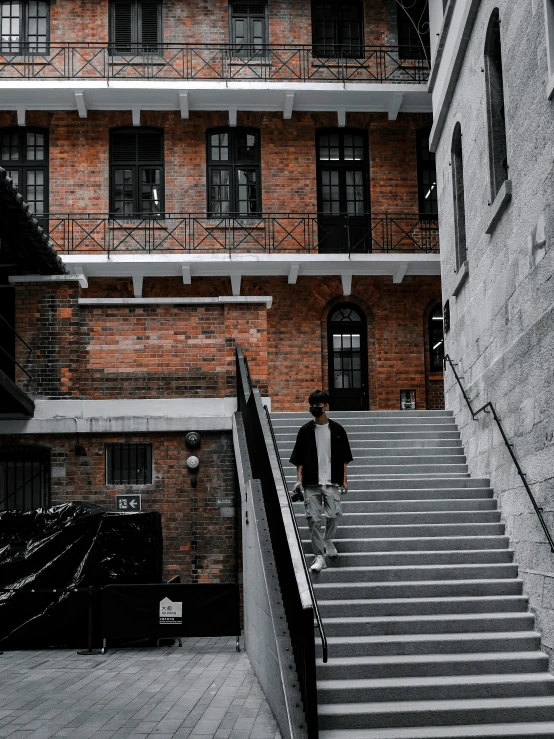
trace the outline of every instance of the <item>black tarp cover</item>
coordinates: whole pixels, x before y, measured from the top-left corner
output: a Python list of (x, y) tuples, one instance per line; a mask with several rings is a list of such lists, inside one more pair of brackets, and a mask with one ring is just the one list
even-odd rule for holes
[[(162, 582), (162, 534), (160, 513), (154, 511), (125, 514), (114, 513), (88, 503), (75, 502), (28, 512), (10, 511), (0, 513), (0, 589), (8, 589), (12, 592), (0, 592), (0, 647), (23, 648), (86, 646), (88, 617), (88, 594), (79, 592), (31, 593), (30, 589), (57, 589), (98, 587), (118, 583), (137, 584)], [(97, 621), (94, 633), (99, 633), (100, 625)]]

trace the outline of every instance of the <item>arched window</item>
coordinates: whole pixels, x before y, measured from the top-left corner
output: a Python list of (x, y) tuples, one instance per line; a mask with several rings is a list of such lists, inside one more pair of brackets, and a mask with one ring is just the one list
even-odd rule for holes
[(367, 318), (359, 307), (345, 302), (331, 310), (328, 317), (329, 389), (332, 410), (364, 410), (369, 408), (368, 383), (368, 375)]
[(441, 305), (439, 303), (431, 312), (429, 316), (428, 327), (429, 346), (430, 358), (430, 372), (443, 371), (444, 347), (444, 322)]
[(14, 510), (23, 511), (28, 511), (50, 506), (50, 450), (43, 447), (23, 446), (0, 447), (0, 511)]
[(458, 270), (467, 259), (464, 186), (462, 141), (461, 124), (458, 122), (455, 127), (452, 142), (451, 154), (452, 160), (452, 170), (453, 192), (454, 218), (456, 261), (456, 270)]
[(508, 179), (508, 167), (503, 76), (500, 24), (499, 11), (495, 8), (490, 19), (486, 37), (485, 50), (485, 65), (488, 135), (491, 199), (494, 201), (504, 181)]
[(255, 215), (261, 211), (261, 171), (260, 136), (256, 129), (244, 128), (222, 128), (209, 130), (207, 134), (207, 156), (208, 212), (213, 215), (234, 214), (244, 217)]
[(4, 168), (13, 181), (25, 201), (30, 207), (32, 213), (39, 218), (48, 211), (48, 178), (49, 164), (48, 141), (48, 131), (44, 129), (21, 127), (7, 128), (0, 130), (0, 166)]
[(162, 213), (165, 207), (164, 198), (164, 150), (163, 131), (157, 129), (141, 128), (114, 129), (110, 133), (110, 210), (111, 214), (145, 216)]

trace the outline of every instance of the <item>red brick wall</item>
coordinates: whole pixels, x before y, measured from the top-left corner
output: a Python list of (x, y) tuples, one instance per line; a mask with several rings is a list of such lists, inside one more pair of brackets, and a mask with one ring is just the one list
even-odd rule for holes
[[(184, 443), (184, 434), (151, 434), (116, 436), (91, 435), (79, 436), (79, 442), (86, 448), (86, 457), (76, 457), (74, 450), (76, 439), (75, 435), (27, 436), (0, 436), (0, 446), (19, 444), (37, 444), (52, 448), (52, 468), (62, 468), (63, 476), (55, 469), (52, 479), (52, 504), (81, 500), (115, 510), (115, 494), (130, 492), (141, 492), (143, 510), (157, 510), (161, 512), (164, 542), (164, 573), (166, 578), (181, 574), (184, 583), (205, 582), (225, 583), (236, 582), (237, 570), (236, 518), (223, 518), (215, 499), (228, 497), (235, 498), (234, 459), (231, 433), (204, 433), (202, 435), (202, 445), (198, 453), (201, 460), (197, 487), (192, 489), (184, 461), (189, 455)], [(135, 486), (109, 486), (105, 484), (105, 444), (111, 442), (153, 442), (153, 485)]]
[[(165, 43), (227, 43), (229, 39), (228, 0), (201, 0), (197, 2), (179, 2), (175, 0), (163, 0), (163, 39)], [(93, 2), (89, 0), (65, 0), (51, 4), (51, 42), (72, 41), (108, 42), (108, 0)], [(312, 44), (311, 0), (272, 0), (269, 4), (269, 43), (274, 44)], [(370, 46), (396, 42), (396, 15), (387, 12), (387, 0), (374, 0), (364, 2), (365, 43)]]
[[(27, 124), (44, 126), (50, 129), (50, 209), (51, 213), (84, 212), (107, 212), (109, 208), (109, 130), (114, 127), (131, 125), (131, 113), (126, 111), (90, 111), (86, 119), (80, 119), (76, 112), (37, 113), (29, 111)], [(284, 120), (280, 113), (239, 113), (239, 125), (257, 126), (261, 131), (262, 207), (265, 212), (315, 212), (317, 207), (315, 137), (317, 128), (337, 125), (336, 113), (315, 114), (295, 113), (292, 120)], [(423, 115), (400, 115), (397, 121), (388, 121), (385, 114), (348, 114), (347, 125), (367, 130), (369, 145), (370, 208), (374, 211), (401, 211), (418, 212), (416, 153), (416, 130), (430, 124), (430, 117)], [(141, 118), (142, 126), (163, 127), (165, 138), (165, 176), (166, 210), (175, 213), (206, 213), (206, 129), (229, 123), (226, 114), (193, 112), (189, 120), (183, 120), (177, 112), (143, 111)], [(101, 227), (93, 233), (99, 243), (82, 241), (81, 248), (99, 249), (104, 237)], [(15, 113), (0, 111), (0, 127), (16, 124)], [(54, 240), (61, 243), (62, 231), (52, 220), (50, 226)], [(129, 246), (136, 248), (136, 243), (130, 239)], [(214, 242), (210, 248), (222, 249)], [(299, 248), (292, 242), (289, 248)]]

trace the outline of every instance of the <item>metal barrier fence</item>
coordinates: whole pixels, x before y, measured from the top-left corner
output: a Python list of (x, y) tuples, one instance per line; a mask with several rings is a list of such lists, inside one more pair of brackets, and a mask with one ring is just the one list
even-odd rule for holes
[(258, 46), (219, 44), (159, 44), (147, 48), (140, 44), (117, 45), (111, 44), (69, 42), (36, 44), (5, 42), (0, 45), (0, 79), (65, 79), (106, 80), (113, 79), (154, 80), (242, 80), (324, 82), (421, 83), (427, 82), (431, 68), (420, 46), (369, 46), (351, 47), (328, 45), (317, 49), (309, 45), (262, 45)]
[(327, 645), (322, 623), (302, 550), (299, 535), (285, 525), (282, 506), (284, 494), (288, 503), (288, 509), (293, 520), (289, 525), (294, 528), (294, 515), (286, 485), (281, 473), (276, 450), (258, 389), (253, 388), (247, 362), (240, 346), (236, 348), (236, 361), (238, 409), (242, 416), (253, 478), (260, 480), (269, 530), (292, 647), (306, 719), (309, 739), (318, 739), (318, 723), (314, 623), (319, 628), (322, 642), (323, 658), (327, 660)]
[(345, 215), (331, 216), (309, 213), (269, 213), (246, 217), (238, 215), (211, 216), (191, 213), (185, 214), (167, 213), (147, 217), (143, 215), (118, 215), (103, 213), (50, 213), (41, 218), (41, 223), (56, 248), (65, 253), (82, 252), (201, 252), (235, 251), (241, 252), (320, 253), (433, 253), (439, 250), (438, 218), (417, 213), (396, 212), (376, 213), (355, 216)]

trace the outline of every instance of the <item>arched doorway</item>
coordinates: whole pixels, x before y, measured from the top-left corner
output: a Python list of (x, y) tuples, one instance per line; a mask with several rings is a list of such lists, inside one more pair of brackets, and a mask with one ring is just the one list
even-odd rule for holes
[(368, 375), (367, 320), (360, 307), (346, 303), (334, 307), (330, 312), (328, 318), (329, 393), (331, 410), (369, 410)]

